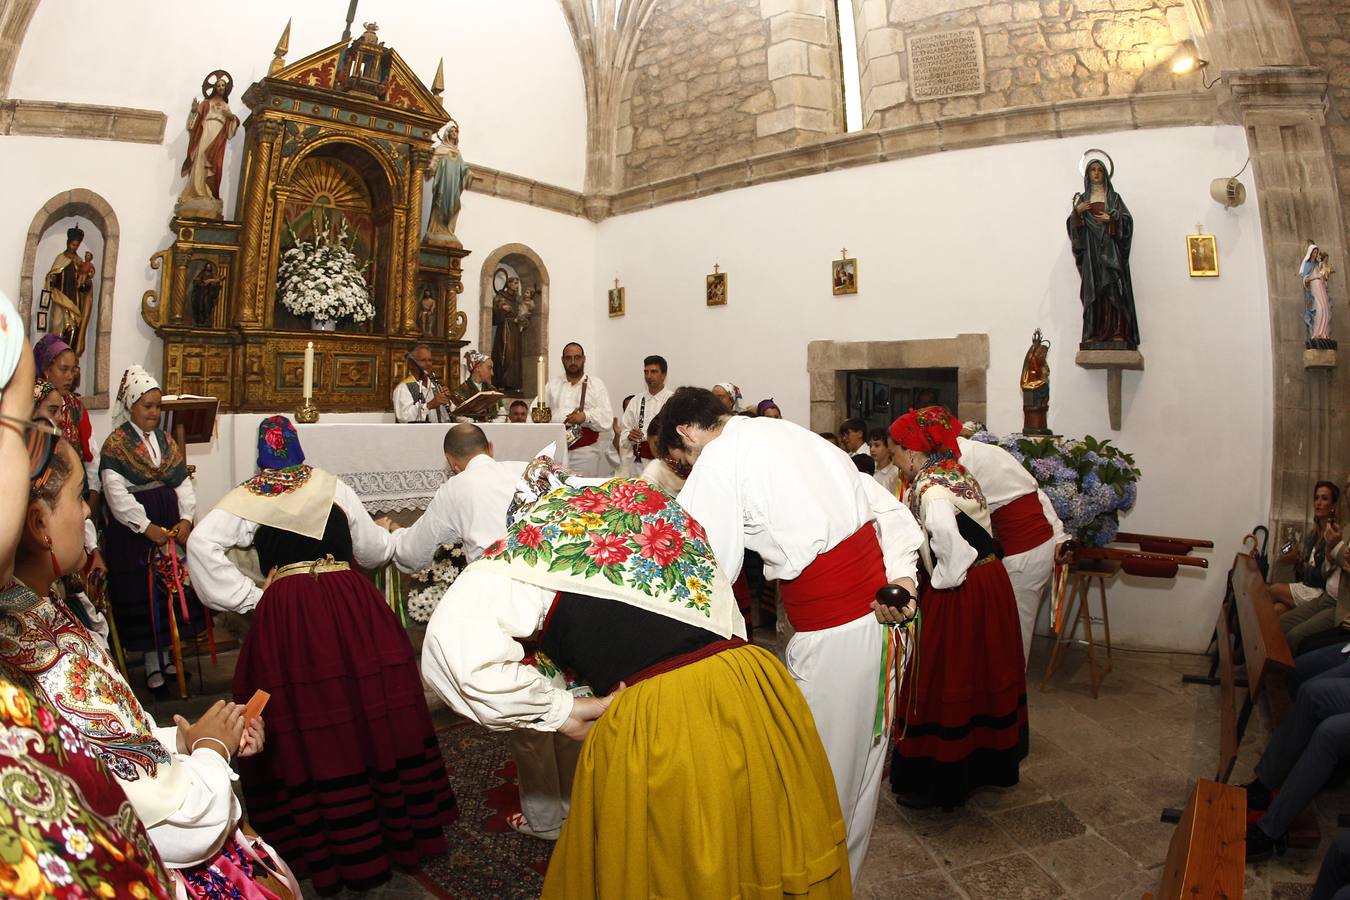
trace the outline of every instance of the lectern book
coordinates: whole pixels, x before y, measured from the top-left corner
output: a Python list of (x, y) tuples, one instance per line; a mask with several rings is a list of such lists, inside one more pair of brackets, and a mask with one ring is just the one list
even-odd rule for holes
[(453, 409), (452, 414), (458, 416), (474, 417), (481, 415), (493, 407), (505, 397), (503, 393), (496, 391), (480, 391), (462, 402)]

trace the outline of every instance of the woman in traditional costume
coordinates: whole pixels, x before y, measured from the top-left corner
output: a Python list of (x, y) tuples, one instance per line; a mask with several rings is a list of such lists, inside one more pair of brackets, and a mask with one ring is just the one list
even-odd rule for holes
[[(699, 524), (687, 516), (671, 497), (641, 479), (614, 479), (585, 488), (542, 458), (529, 466), (512, 508), (509, 533), (457, 577), (429, 623), (423, 655), (424, 676), (454, 709), (492, 729), (521, 728), (556, 731), (585, 741), (573, 783), (570, 813), (550, 862), (543, 890), (544, 898), (851, 896), (845, 829), (830, 768), (806, 701), (783, 666), (768, 651), (746, 644), (743, 621)], [(536, 634), (542, 651), (603, 697), (576, 697), (527, 664), (520, 640)]]
[(165, 677), (178, 674), (170, 655), (174, 627), (182, 639), (194, 636), (209, 627), (208, 615), (190, 588), (170, 587), (182, 562), (174, 563), (190, 534), (196, 501), (182, 448), (160, 426), (160, 387), (140, 365), (133, 365), (125, 371), (115, 398), (112, 418), (114, 429), (104, 443), (100, 458), (100, 473), (109, 515), (104, 537), (113, 612), (122, 644), (128, 650), (143, 651), (147, 685), (153, 690), (165, 690)]
[(927, 407), (898, 418), (888, 429), (894, 455), (910, 486), (906, 493), (909, 508), (924, 530), (921, 554), (924, 569), (920, 606), (922, 616), (917, 671), (903, 683), (899, 704), (898, 740), (893, 758), (890, 781), (902, 804), (914, 807), (961, 805), (972, 791), (983, 785), (1008, 787), (1018, 783), (1020, 762), (1029, 751), (1025, 671), (1017, 602), (993, 535), (989, 511), (978, 483), (960, 463), (959, 423), (940, 407)]
[[(0, 662), (0, 771), (0, 802), (11, 813), (0, 819), (0, 845), (10, 849), (0, 866), (0, 895), (19, 898), (122, 896), (167, 898), (169, 878), (124, 793), (91, 748), (63, 719), (60, 712), (30, 691), (26, 679)], [(0, 584), (8, 584), (28, 502), (28, 460), (25, 436), (36, 426), (28, 422), (34, 369), (19, 315), (7, 297), (0, 292)]]
[(60, 391), (49, 381), (44, 378), (39, 378), (34, 382), (33, 391), (33, 407), (32, 414), (33, 418), (46, 419), (55, 422), (59, 421), (63, 405), (63, 399)]
[[(373, 523), (353, 490), (329, 472), (307, 465), (294, 428), (287, 418), (275, 415), (259, 424), (258, 474), (229, 493), (201, 522), (188, 544), (188, 568), (205, 602), (214, 609), (254, 613), (253, 625), (241, 649), (232, 690), (240, 702), (262, 689), (271, 694), (268, 710), (272, 727), (267, 752), (240, 765), (251, 821), (322, 894), (346, 887), (361, 891), (388, 878), (393, 866), (416, 868), (422, 859), (447, 852), (442, 827), (457, 816), (455, 799), (433, 729), (412, 645), (384, 598), (353, 563), (372, 568), (386, 566), (395, 549), (391, 534)], [(225, 557), (227, 549), (255, 547), (260, 570), (268, 576), (262, 591)]]
[(58, 335), (49, 333), (40, 338), (33, 349), (37, 374), (53, 384), (61, 393), (64, 403), (57, 422), (66, 438), (80, 455), (87, 484), (85, 489), (96, 493), (91, 505), (97, 508), (97, 494), (100, 490), (99, 467), (93, 450), (92, 431), (89, 414), (81, 397), (76, 390), (75, 381), (79, 366), (78, 358), (74, 350)]
[(62, 572), (76, 570), (84, 559), (82, 524), (87, 510), (81, 496), (77, 453), (65, 441), (35, 430), (30, 438), (31, 480), (28, 507), (12, 577), (0, 589), (0, 663), (29, 680), (39, 695), (62, 713), (71, 729), (85, 737), (120, 784), (160, 856), (186, 897), (284, 898), (295, 882), (264, 844), (239, 832), (241, 808), (233, 793), (231, 759), (256, 753), (264, 743), (261, 719), (245, 725), (242, 706), (218, 702), (194, 724), (175, 716), (175, 726), (158, 728), (100, 645), (48, 592)]
[(743, 410), (743, 395), (738, 386), (728, 381), (714, 385), (711, 390), (714, 396), (725, 405), (728, 411), (733, 414), (740, 414)]

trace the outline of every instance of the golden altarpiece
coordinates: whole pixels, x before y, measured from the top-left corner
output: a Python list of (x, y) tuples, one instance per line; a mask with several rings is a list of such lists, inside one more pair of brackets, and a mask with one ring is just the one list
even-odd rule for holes
[[(164, 392), (215, 396), (230, 411), (294, 410), (301, 405), (304, 351), (309, 340), (315, 343), (314, 399), (323, 411), (388, 410), (392, 389), (405, 373), (405, 354), (419, 342), (431, 346), (443, 384), (459, 384), (459, 354), (467, 316), (456, 308), (465, 249), (422, 241), (421, 217), (424, 174), (432, 158), (434, 135), (450, 119), (436, 91), (428, 90), (393, 49), (375, 40), (372, 30), (354, 40), (340, 42), (287, 66), (277, 59), (271, 72), (242, 95), (248, 109), (236, 220), (173, 218), (174, 243), (150, 259), (160, 274), (160, 286), (143, 297), (142, 315), (164, 342)], [(376, 316), (366, 323), (342, 322), (335, 331), (318, 331), (277, 302), (278, 259), (295, 239), (345, 221), (356, 253), (362, 260)]]

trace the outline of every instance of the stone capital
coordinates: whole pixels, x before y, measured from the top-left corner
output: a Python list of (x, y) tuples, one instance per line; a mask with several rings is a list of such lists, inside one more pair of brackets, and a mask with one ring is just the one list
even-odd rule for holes
[(1288, 114), (1304, 120), (1311, 114), (1318, 125), (1322, 125), (1327, 105), (1328, 80), (1326, 72), (1319, 68), (1302, 66), (1268, 66), (1224, 71), (1223, 78), (1230, 89), (1235, 107), (1245, 125), (1251, 117), (1267, 118), (1271, 115)]

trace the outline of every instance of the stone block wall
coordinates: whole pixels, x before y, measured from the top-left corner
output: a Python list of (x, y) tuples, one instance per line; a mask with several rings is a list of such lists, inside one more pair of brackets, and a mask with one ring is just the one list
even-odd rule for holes
[[(942, 118), (1063, 100), (1193, 88), (1199, 76), (1174, 77), (1169, 66), (1180, 45), (1192, 36), (1182, 0), (886, 0), (854, 0), (865, 127), (874, 129), (932, 121)], [(908, 40), (913, 36), (975, 26), (981, 33), (985, 71), (984, 94), (915, 102), (909, 84)]]
[[(1326, 130), (1330, 139), (1333, 162), (1342, 197), (1341, 208), (1344, 234), (1350, 234), (1350, 196), (1346, 196), (1350, 189), (1350, 61), (1350, 7), (1343, 3), (1328, 4), (1314, 0), (1291, 0), (1294, 16), (1310, 63), (1326, 72), (1328, 80), (1328, 107), (1326, 113)], [(1307, 235), (1302, 237), (1332, 244), (1337, 239), (1333, 236)]]
[(634, 61), (629, 91), (620, 105), (616, 153), (625, 188), (807, 143), (842, 130), (842, 101), (833, 0), (660, 0), (643, 29)]

